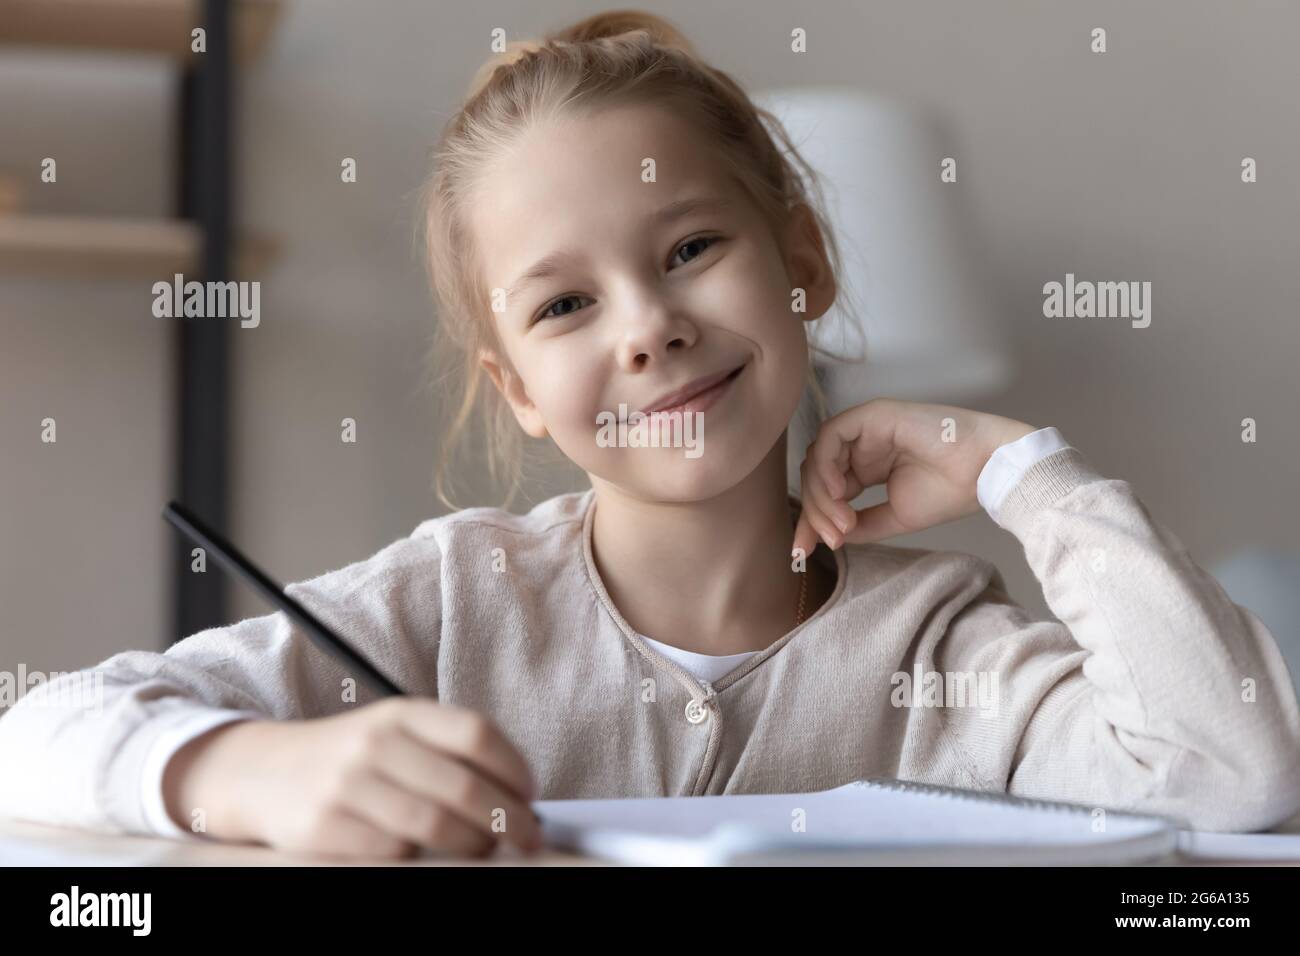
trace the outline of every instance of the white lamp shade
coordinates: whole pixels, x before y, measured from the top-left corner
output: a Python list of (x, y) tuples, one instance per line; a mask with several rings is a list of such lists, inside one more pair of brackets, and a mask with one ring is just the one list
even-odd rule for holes
[(838, 305), (813, 325), (812, 340), (820, 347), (859, 360), (850, 364), (824, 363), (821, 373), (831, 414), (876, 396), (955, 403), (1004, 387), (1012, 377), (1011, 361), (992, 285), (983, 281), (965, 243), (969, 237), (956, 212), (961, 169), (956, 183), (941, 182), (941, 162), (954, 154), (944, 147), (937, 125), (895, 101), (843, 87), (814, 86), (762, 92), (753, 98), (782, 121), (799, 153), (821, 175), (829, 215), (845, 262), (840, 284), (850, 290), (859, 315), (855, 320)]

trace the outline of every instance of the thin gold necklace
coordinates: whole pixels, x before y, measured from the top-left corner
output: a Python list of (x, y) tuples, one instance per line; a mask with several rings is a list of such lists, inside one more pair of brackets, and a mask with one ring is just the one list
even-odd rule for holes
[(803, 619), (808, 576), (809, 573), (806, 569), (802, 574), (799, 602), (797, 616), (795, 624), (796, 629), (802, 623)]

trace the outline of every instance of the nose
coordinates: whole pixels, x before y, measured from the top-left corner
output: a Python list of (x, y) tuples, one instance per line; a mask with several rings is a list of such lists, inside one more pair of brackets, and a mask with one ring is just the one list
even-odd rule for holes
[(698, 327), (661, 294), (643, 291), (630, 296), (619, 332), (618, 357), (621, 366), (630, 371), (636, 371), (656, 361), (660, 361), (671, 351), (691, 347), (698, 337)]

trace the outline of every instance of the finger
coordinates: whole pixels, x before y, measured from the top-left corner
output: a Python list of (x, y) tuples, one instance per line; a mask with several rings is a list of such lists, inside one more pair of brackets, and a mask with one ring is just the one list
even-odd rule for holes
[(833, 520), (826, 512), (821, 502), (828, 501), (823, 488), (819, 495), (818, 489), (822, 489), (821, 481), (813, 469), (811, 461), (806, 459), (801, 467), (802, 481), (802, 493), (801, 503), (808, 522), (831, 550), (835, 550), (842, 542), (842, 533)]
[[(861, 480), (855, 471), (851, 468), (845, 473), (846, 490), (840, 499), (846, 503), (856, 516), (857, 510), (853, 508), (852, 502), (870, 485)], [(878, 479), (869, 473), (867, 476), (871, 484), (878, 484), (887, 477), (887, 472)]]
[(831, 497), (842, 498), (846, 490), (845, 471), (848, 465), (849, 441), (835, 430), (822, 429), (808, 450), (806, 457), (811, 462), (813, 475), (817, 477)]
[(900, 413), (897, 401), (878, 397), (825, 420), (819, 427), (816, 437), (809, 447), (807, 456), (813, 463), (815, 473), (821, 477), (832, 497), (850, 502), (862, 490), (884, 480), (898, 455), (896, 440)]
[(845, 537), (853, 543), (864, 543), (882, 540), (902, 534), (907, 530), (898, 519), (890, 502), (886, 501), (859, 511), (857, 526)]
[[(815, 464), (806, 471), (806, 482), (803, 488), (803, 499), (805, 503), (811, 502), (815, 510), (831, 522), (843, 537), (856, 523), (856, 513), (849, 503), (838, 495), (832, 493), (821, 470)], [(848, 492), (847, 479), (837, 471), (836, 476), (840, 484), (841, 494)]]
[(406, 858), (412, 856), (416, 848), (413, 843), (384, 829), (350, 811), (339, 811), (331, 814), (318, 842), (310, 848), (310, 853), (345, 858)]
[(819, 534), (809, 520), (806, 511), (801, 511), (800, 517), (796, 529), (794, 544), (794, 549), (801, 549), (805, 558), (815, 550), (819, 539)]
[(895, 432), (900, 416), (899, 404), (890, 399), (876, 398), (846, 410), (828, 419), (819, 427), (816, 441), (820, 442), (828, 436), (834, 436), (836, 440), (832, 455), (838, 453), (839, 445), (852, 445), (874, 456), (888, 454), (896, 447)]
[(815, 549), (818, 542), (825, 543), (829, 549), (834, 550), (838, 545), (842, 537), (838, 530), (828, 518), (818, 510), (810, 500), (804, 504), (804, 513), (806, 523), (811, 530), (810, 539), (810, 547), (806, 549), (808, 554)]
[(378, 773), (366, 773), (350, 786), (344, 800), (349, 811), (383, 831), (431, 849), (446, 851), (461, 856), (480, 856), (495, 848), (497, 840), (454, 813), (451, 808), (408, 791)]
[(436, 750), (450, 754), (479, 769), (524, 800), (535, 799), (537, 791), (532, 775), (523, 757), (490, 720), (473, 710), (419, 698), (411, 698), (412, 706), (403, 709), (401, 726), (419, 740), (431, 745)]
[(812, 536), (811, 530), (801, 509), (796, 525), (792, 547), (792, 558), (797, 558), (801, 553), (805, 558), (809, 553), (809, 540)]
[(455, 758), (428, 748), (423, 742), (402, 730), (397, 734), (384, 737), (377, 745), (373, 755), (374, 765), (381, 774), (408, 791), (439, 802), (471, 824), (485, 831), (494, 839), (503, 835), (492, 828), (496, 820), (503, 817), (506, 825), (504, 833), (510, 841), (525, 850), (542, 845), (541, 828), (530, 806), (502, 787), (495, 781)]

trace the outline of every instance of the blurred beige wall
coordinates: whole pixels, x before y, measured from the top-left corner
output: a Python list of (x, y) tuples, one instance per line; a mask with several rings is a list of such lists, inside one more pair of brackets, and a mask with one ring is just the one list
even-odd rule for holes
[[(1295, 120), (1297, 5), (1259, 2), (806, 4), (675, 0), (644, 5), (675, 20), (714, 62), (751, 88), (837, 81), (896, 95), (938, 113), (948, 125), (977, 253), (999, 287), (1020, 365), (1016, 383), (972, 406), (1059, 429), (1107, 475), (1129, 479), (1156, 518), (1171, 527), (1203, 567), (1246, 546), (1300, 547), (1300, 522), (1291, 497), (1300, 465), (1295, 422), (1299, 322), (1300, 125)], [(302, 579), (365, 557), (443, 510), (431, 492), (436, 414), (422, 375), (433, 322), (420, 267), (411, 254), (411, 204), (430, 142), (484, 56), (492, 27), (527, 37), (604, 8), (600, 3), (464, 3), (316, 0), (290, 4), (266, 53), (241, 79), (238, 167), (239, 219), (282, 238), (285, 254), (263, 279), (260, 327), (235, 331), (234, 539), (281, 581)], [(49, 281), (0, 274), (0, 667), (52, 670), (88, 665), (126, 647), (162, 648), (168, 642), (169, 533), (158, 514), (169, 493), (171, 371), (167, 321), (151, 317), (149, 281)], [(60, 181), (29, 196), (44, 211), (167, 214), (172, 194), (172, 72), (161, 60), (0, 50), (0, 168), (35, 169), (44, 155), (59, 157)], [(1154, 321), (1140, 332), (1117, 320), (1045, 320), (1042, 284), (1070, 273), (1093, 280), (1151, 280)], [(1048, 613), (1015, 539), (979, 515), (891, 543), (982, 553), (1003, 568), (1013, 596), (1040, 613)], [(557, 467), (514, 508), (584, 485), (581, 473)], [(262, 603), (236, 584), (234, 619), (267, 611)], [(479, 504), (500, 504), (473, 469), (461, 478)], [(808, 30), (809, 53), (790, 55), (787, 35), (797, 25)], [(1244, 155), (1258, 159), (1260, 182), (1243, 186), (1238, 165)], [(1091, 27), (1108, 28), (1110, 52), (1087, 53)], [(58, 419), (58, 444), (40, 443), (40, 419)], [(339, 161), (356, 157), (360, 181), (341, 184)], [(1239, 422), (1258, 419), (1259, 443), (1241, 444)], [(339, 442), (342, 418), (357, 419), (358, 443)]]

